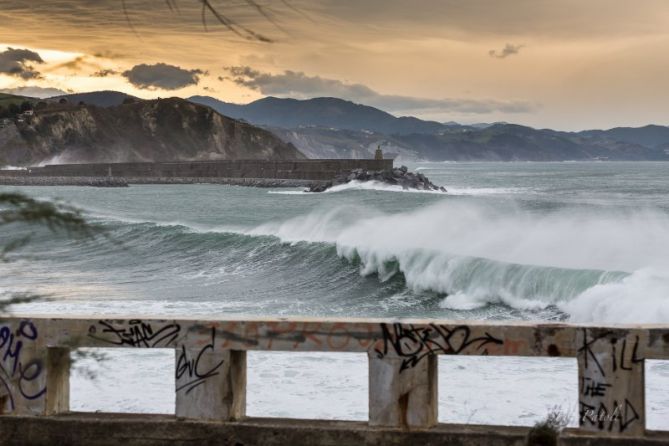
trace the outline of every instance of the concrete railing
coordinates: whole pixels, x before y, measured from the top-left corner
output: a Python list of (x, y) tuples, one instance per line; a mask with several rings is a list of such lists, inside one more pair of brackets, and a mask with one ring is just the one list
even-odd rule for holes
[(563, 324), (495, 323), (423, 320), (330, 320), (301, 319), (229, 320), (97, 318), (53, 318), (14, 316), (0, 318), (0, 407), (3, 415), (26, 415), (49, 416), (69, 411), (70, 350), (81, 347), (168, 348), (175, 350), (176, 416), (204, 420), (230, 421), (245, 418), (246, 374), (246, 351), (327, 352), (360, 352), (369, 355), (369, 426), (428, 431), (437, 424), (437, 355), (544, 356), (576, 357), (578, 363), (580, 423), (579, 430), (610, 437), (645, 437), (644, 360), (649, 359), (669, 359), (669, 328), (657, 326), (579, 326)]

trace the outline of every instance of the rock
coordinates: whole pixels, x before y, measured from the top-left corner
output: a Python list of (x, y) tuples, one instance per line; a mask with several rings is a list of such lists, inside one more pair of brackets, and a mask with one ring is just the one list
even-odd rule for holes
[(347, 173), (338, 174), (332, 181), (312, 185), (309, 189), (310, 192), (323, 192), (336, 185), (345, 184), (352, 181), (358, 181), (362, 182), (369, 181), (375, 181), (391, 185), (399, 185), (406, 190), (411, 189), (446, 192), (445, 188), (434, 185), (424, 174), (410, 172), (406, 166), (402, 166), (399, 168), (395, 168), (389, 171), (368, 171), (361, 169), (354, 169)]

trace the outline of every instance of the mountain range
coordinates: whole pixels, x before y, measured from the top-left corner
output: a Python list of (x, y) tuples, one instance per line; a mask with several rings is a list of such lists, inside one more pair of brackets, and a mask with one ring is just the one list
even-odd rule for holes
[(555, 131), (505, 123), (466, 125), (421, 120), (414, 117), (397, 117), (375, 108), (335, 98), (320, 98), (300, 100), (269, 97), (244, 105), (227, 103), (207, 96), (195, 96), (188, 99), (210, 107), (225, 115), (268, 128), (284, 140), (292, 143), (309, 157), (370, 157), (379, 144), (388, 155), (410, 160), (503, 161), (525, 160), (546, 161), (607, 159), (616, 160), (669, 160), (669, 127), (654, 125), (637, 128), (620, 128), (574, 132)]
[[(193, 96), (188, 101), (213, 109), (221, 115), (262, 127), (275, 135), (287, 144), (291, 144), (309, 158), (370, 158), (379, 144), (386, 155), (400, 160), (459, 161), (547, 161), (584, 160), (669, 160), (669, 127), (654, 125), (636, 128), (622, 127), (605, 130), (592, 130), (569, 132), (535, 128), (507, 123), (464, 125), (423, 120), (413, 117), (398, 117), (376, 108), (336, 98), (319, 98), (303, 100), (268, 97), (244, 105), (229, 103), (207, 96)], [(120, 92), (104, 91), (70, 95), (48, 99), (55, 102), (63, 98), (70, 102), (102, 107), (118, 107), (129, 101), (141, 103), (141, 99)]]

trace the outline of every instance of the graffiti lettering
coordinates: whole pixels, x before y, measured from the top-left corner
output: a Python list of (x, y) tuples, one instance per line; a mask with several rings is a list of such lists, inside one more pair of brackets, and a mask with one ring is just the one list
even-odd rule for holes
[(613, 331), (601, 331), (592, 336), (590, 330), (582, 329), (582, 341), (578, 352), (583, 368), (579, 384), (580, 392), (580, 421), (582, 426), (591, 426), (598, 430), (612, 431), (616, 428), (619, 432), (623, 432), (642, 418), (635, 405), (640, 403), (633, 396), (631, 401), (626, 398), (623, 392), (628, 392), (627, 387), (616, 389), (616, 384), (628, 380), (634, 380), (635, 367), (644, 364), (639, 352), (640, 341), (639, 336), (635, 336), (629, 342), (627, 333), (619, 334)]
[(504, 341), (493, 336), (486, 332), (483, 336), (472, 337), (470, 328), (464, 325), (451, 328), (443, 325), (431, 324), (424, 326), (405, 325), (397, 323), (398, 324), (380, 324), (383, 336), (383, 350), (375, 349), (379, 358), (385, 357), (390, 351), (403, 359), (400, 372), (413, 367), (422, 359), (433, 354), (444, 354), (459, 355), (470, 347), (477, 350), (484, 349), (483, 354), (488, 352), (483, 348), (490, 344), (503, 345)]
[(177, 361), (176, 370), (176, 379), (178, 384), (181, 378), (186, 376), (187, 381), (177, 386), (176, 391), (185, 390), (186, 394), (190, 393), (194, 389), (200, 385), (205, 383), (207, 379), (219, 374), (218, 369), (223, 365), (224, 361), (222, 360), (207, 369), (202, 370), (200, 362), (207, 351), (213, 353), (215, 350), (215, 340), (216, 330), (212, 327), (211, 342), (204, 346), (197, 354), (194, 358), (190, 358), (186, 346), (182, 345), (180, 354)]
[[(18, 396), (28, 400), (34, 400), (43, 396), (46, 392), (46, 386), (30, 391), (26, 389), (28, 384), (40, 378), (43, 370), (43, 364), (41, 358), (25, 358), (24, 349), (25, 344), (37, 340), (38, 334), (36, 326), (30, 321), (21, 321), (17, 330), (13, 332), (9, 326), (0, 326), (0, 398), (4, 397), (9, 404), (9, 410), (13, 411), (16, 407), (16, 400)], [(12, 382), (17, 382), (13, 387)]]
[(168, 324), (156, 329), (150, 323), (146, 323), (140, 320), (129, 320), (127, 324), (119, 327), (112, 325), (111, 321), (99, 320), (99, 326), (92, 324), (89, 328), (88, 336), (92, 338), (112, 345), (145, 348), (167, 347), (174, 343), (178, 336), (181, 328), (179, 324), (173, 323)]

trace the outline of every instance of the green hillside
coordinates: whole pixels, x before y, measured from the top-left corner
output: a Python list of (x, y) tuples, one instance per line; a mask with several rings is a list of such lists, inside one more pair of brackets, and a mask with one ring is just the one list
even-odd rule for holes
[(19, 105), (25, 101), (34, 101), (35, 99), (33, 98), (2, 93), (0, 93), (0, 106), (6, 107), (13, 103)]

